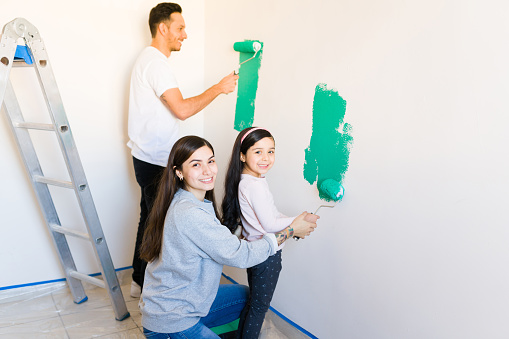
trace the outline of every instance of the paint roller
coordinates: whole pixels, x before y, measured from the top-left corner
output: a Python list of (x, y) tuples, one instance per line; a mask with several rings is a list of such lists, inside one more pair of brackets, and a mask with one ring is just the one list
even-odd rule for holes
[(236, 74), (238, 74), (240, 69), (241, 65), (255, 58), (257, 54), (262, 48), (262, 46), (260, 42), (251, 40), (245, 40), (247, 41), (239, 42), (235, 42), (233, 46), (234, 50), (238, 52), (247, 53), (254, 53), (254, 55), (250, 58), (240, 63), (239, 64), (234, 72)]
[[(320, 191), (325, 195), (335, 202), (333, 205), (320, 205), (317, 209), (313, 214), (317, 214), (318, 211), (323, 207), (333, 208), (340, 201), (341, 201), (344, 195), (344, 188), (338, 181), (331, 179), (325, 179), (320, 186)], [(299, 240), (299, 237), (294, 237), (295, 240)]]
[(340, 183), (335, 180), (331, 179), (324, 180), (320, 186), (320, 191), (327, 196), (336, 203), (332, 205), (322, 205), (318, 207), (314, 214), (315, 214), (323, 207), (333, 208), (339, 201), (341, 201), (344, 195), (344, 187)]

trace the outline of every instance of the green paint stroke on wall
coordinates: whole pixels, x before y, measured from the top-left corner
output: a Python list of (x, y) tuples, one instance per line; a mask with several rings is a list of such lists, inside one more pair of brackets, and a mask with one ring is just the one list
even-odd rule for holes
[[(344, 176), (349, 166), (349, 159), (353, 138), (351, 134), (352, 128), (350, 124), (344, 122), (344, 118), (346, 113), (346, 101), (340, 96), (336, 90), (328, 88), (326, 84), (321, 83), (316, 86), (313, 104), (313, 117), (312, 134), (309, 146), (305, 151), (304, 177), (310, 184), (317, 183), (318, 188), (325, 179), (333, 179), (341, 183), (343, 182)], [(320, 198), (329, 201), (331, 200), (328, 196), (319, 190), (319, 194)]]
[[(259, 72), (263, 51), (263, 43), (257, 40), (252, 41), (258, 41), (262, 46), (261, 50), (256, 55), (253, 59), (241, 65), (239, 72), (237, 99), (234, 126), (235, 130), (240, 131), (253, 125), (254, 120), (255, 102), (258, 86)], [(250, 53), (240, 52), (239, 63), (253, 57), (254, 53)]]

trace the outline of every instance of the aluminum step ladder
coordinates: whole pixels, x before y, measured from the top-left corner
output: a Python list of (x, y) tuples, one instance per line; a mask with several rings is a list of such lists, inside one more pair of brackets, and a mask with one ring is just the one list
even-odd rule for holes
[[(8, 116), (19, 149), (32, 182), (35, 193), (65, 272), (67, 281), (75, 303), (79, 304), (87, 300), (82, 281), (90, 283), (107, 289), (117, 320), (124, 320), (130, 315), (127, 309), (87, 181), (71, 131), (44, 44), (36, 27), (23, 18), (17, 18), (4, 26), (0, 42), (0, 102)], [(52, 124), (46, 124), (25, 122), (17, 99), (9, 77), (12, 68), (18, 66), (34, 68), (50, 114)], [(71, 181), (64, 181), (44, 176), (29, 132), (30, 129), (55, 132)], [(49, 185), (71, 189), (75, 192), (88, 233), (79, 232), (73, 229), (62, 226), (49, 189)], [(77, 271), (65, 236), (72, 236), (90, 241), (101, 268), (102, 280)], [(20, 40), (25, 41), (25, 46), (17, 46)]]

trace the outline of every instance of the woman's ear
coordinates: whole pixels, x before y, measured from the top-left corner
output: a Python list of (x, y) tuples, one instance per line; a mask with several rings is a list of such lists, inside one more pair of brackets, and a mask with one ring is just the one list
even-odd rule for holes
[(183, 180), (183, 176), (181, 172), (179, 170), (175, 170), (175, 172), (176, 176), (180, 179), (181, 182)]
[(245, 156), (242, 152), (240, 155), (240, 160), (241, 162), (245, 162)]

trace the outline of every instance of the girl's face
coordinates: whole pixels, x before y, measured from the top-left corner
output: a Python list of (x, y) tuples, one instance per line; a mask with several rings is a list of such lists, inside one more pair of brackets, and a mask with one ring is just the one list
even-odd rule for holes
[(176, 173), (179, 177), (183, 177), (186, 190), (194, 194), (197, 199), (203, 201), (206, 192), (213, 189), (218, 169), (213, 152), (209, 147), (203, 146), (194, 152), (182, 165), (182, 171), (176, 169)]
[(244, 165), (242, 174), (248, 174), (259, 178), (268, 172), (273, 165), (275, 161), (275, 144), (273, 138), (267, 137), (262, 139), (257, 142), (247, 150), (246, 154), (241, 153), (240, 157)]

